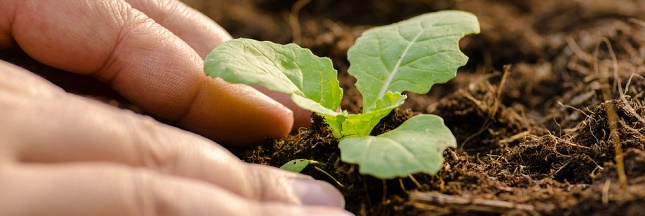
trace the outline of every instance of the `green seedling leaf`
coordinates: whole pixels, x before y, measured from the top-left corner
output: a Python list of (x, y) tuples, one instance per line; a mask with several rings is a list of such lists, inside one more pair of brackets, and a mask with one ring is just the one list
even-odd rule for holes
[(343, 92), (337, 80), (337, 71), (333, 69), (332, 63), (330, 59), (315, 56), (310, 50), (302, 48), (294, 44), (281, 45), (266, 41), (258, 41), (250, 39), (235, 39), (226, 42), (213, 50), (206, 58), (204, 69), (206, 74), (212, 77), (219, 77), (228, 82), (237, 83), (242, 83), (250, 85), (257, 84), (261, 85), (272, 91), (290, 94), (293, 101), (302, 108), (315, 112), (332, 116), (339, 115), (336, 111), (342, 98)]
[(322, 115), (330, 127), (333, 134), (336, 138), (368, 136), (375, 125), (379, 123), (381, 119), (390, 113), (394, 109), (402, 104), (407, 97), (398, 93), (388, 92), (385, 96), (377, 101), (377, 109), (370, 111), (372, 112), (357, 114), (348, 114), (345, 112), (341, 115), (332, 116)]
[(448, 128), (443, 124), (443, 120), (439, 116), (422, 114), (414, 117), (406, 121), (399, 127), (382, 135), (356, 138), (347, 138), (340, 141), (339, 146), (341, 153), (342, 162), (355, 163), (360, 165), (359, 172), (363, 174), (368, 174), (383, 179), (388, 179), (396, 177), (404, 177), (409, 174), (421, 172), (435, 175), (443, 164), (443, 151), (448, 147), (456, 147), (456, 140)]
[(465, 35), (480, 32), (479, 23), (474, 15), (466, 12), (456, 11), (444, 11), (421, 15), (395, 24), (375, 28), (365, 31), (362, 36), (358, 38), (354, 46), (349, 49), (348, 58), (350, 66), (347, 72), (357, 78), (356, 86), (363, 96), (363, 112), (365, 113), (377, 108), (375, 103), (388, 92), (401, 92), (408, 91), (421, 94), (427, 93), (433, 84), (446, 82), (455, 76), (457, 68), (464, 65), (468, 58), (459, 49), (459, 39)]
[(355, 137), (368, 136), (374, 127), (379, 123), (382, 118), (386, 116), (394, 109), (402, 104), (407, 97), (398, 93), (388, 92), (385, 96), (377, 101), (377, 108), (369, 112), (360, 114), (349, 115), (342, 125), (343, 137)]
[(320, 164), (324, 166), (324, 164), (314, 160), (302, 159), (296, 159), (288, 162), (281, 166), (280, 168), (284, 170), (300, 173), (303, 170), (309, 165), (316, 165)]

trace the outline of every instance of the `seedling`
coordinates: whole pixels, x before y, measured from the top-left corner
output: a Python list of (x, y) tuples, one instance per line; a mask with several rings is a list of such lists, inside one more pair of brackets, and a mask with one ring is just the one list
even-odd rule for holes
[(326, 175), (339, 185), (339, 186), (343, 187), (345, 186), (333, 177), (333, 176), (317, 166), (326, 166), (326, 164), (324, 163), (313, 160), (303, 159), (295, 159), (286, 163), (280, 167), (281, 169), (285, 170), (299, 173), (303, 171), (307, 166), (311, 165), (317, 170), (321, 172)]
[(455, 138), (439, 116), (424, 114), (414, 116), (395, 129), (377, 136), (369, 136), (374, 126), (394, 109), (402, 104), (406, 97), (404, 91), (426, 94), (433, 84), (446, 82), (454, 77), (458, 67), (465, 65), (468, 58), (459, 50), (458, 41), (465, 35), (479, 32), (479, 24), (475, 15), (460, 11), (445, 11), (425, 14), (397, 23), (367, 30), (348, 51), (349, 68), (348, 73), (357, 79), (356, 86), (363, 96), (363, 111), (358, 114), (351, 114), (346, 111), (337, 112), (343, 93), (337, 81), (337, 72), (333, 67), (330, 59), (316, 56), (309, 50), (293, 44), (281, 45), (266, 41), (258, 41), (250, 39), (234, 39), (215, 48), (206, 59), (204, 71), (208, 76), (221, 78), (231, 83), (258, 84), (272, 91), (287, 93), (297, 105), (324, 117), (334, 136), (340, 139), (341, 161), (360, 164), (359, 172), (381, 178), (405, 177), (412, 173), (422, 172), (435, 175), (443, 162), (442, 152), (448, 147), (457, 147)]
[(300, 172), (305, 169), (308, 165), (317, 165), (326, 166), (326, 164), (314, 160), (302, 159), (296, 159), (290, 161), (286, 163), (280, 167), (281, 169), (296, 172)]

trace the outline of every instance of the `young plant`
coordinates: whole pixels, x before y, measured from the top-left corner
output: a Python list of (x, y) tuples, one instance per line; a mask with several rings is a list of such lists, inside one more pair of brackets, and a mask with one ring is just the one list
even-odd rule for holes
[(302, 159), (295, 159), (286, 163), (280, 167), (281, 169), (299, 173), (300, 172), (304, 170), (308, 165), (319, 165), (326, 166), (326, 164), (314, 160)]
[(363, 111), (358, 114), (351, 114), (346, 111), (337, 112), (343, 93), (337, 80), (337, 72), (333, 67), (330, 59), (315, 56), (311, 51), (293, 44), (281, 45), (266, 41), (257, 41), (250, 39), (234, 39), (215, 48), (205, 60), (205, 73), (212, 77), (219, 77), (231, 83), (259, 84), (272, 91), (287, 93), (297, 105), (324, 117), (334, 136), (340, 139), (341, 158), (344, 162), (360, 164), (360, 173), (369, 174), (382, 179), (407, 176), (412, 173), (422, 172), (435, 175), (443, 162), (442, 152), (448, 147), (456, 147), (456, 140), (441, 118), (434, 115), (421, 114), (411, 118), (395, 129), (375, 137), (369, 135), (375, 125), (395, 108), (403, 104), (406, 97), (404, 91), (426, 94), (433, 84), (446, 82), (455, 76), (457, 68), (464, 65), (468, 58), (459, 49), (458, 42), (465, 35), (479, 32), (479, 24), (475, 15), (460, 11), (445, 11), (425, 14), (397, 23), (367, 30), (348, 51), (349, 68), (348, 73), (357, 79), (356, 87), (363, 96)]

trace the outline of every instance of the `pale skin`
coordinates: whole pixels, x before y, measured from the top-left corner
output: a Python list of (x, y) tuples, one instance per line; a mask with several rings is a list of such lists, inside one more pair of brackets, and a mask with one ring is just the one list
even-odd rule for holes
[(306, 176), (260, 165), (245, 164), (216, 142), (231, 145), (250, 145), (268, 137), (286, 136), (292, 128), (307, 124), (308, 112), (298, 109), (283, 95), (261, 93), (250, 87), (230, 84), (204, 76), (202, 70), (203, 59), (214, 47), (231, 38), (222, 28), (201, 14), (175, 0), (3, 0), (0, 4), (0, 48), (18, 46), (37, 61), (69, 72), (96, 77), (105, 82), (126, 98), (156, 117), (176, 123), (188, 131), (160, 123), (153, 119), (69, 93), (26, 70), (0, 60), (0, 194), (0, 215), (217, 215), (351, 215), (342, 209), (344, 201), (340, 193), (328, 183), (314, 180)]

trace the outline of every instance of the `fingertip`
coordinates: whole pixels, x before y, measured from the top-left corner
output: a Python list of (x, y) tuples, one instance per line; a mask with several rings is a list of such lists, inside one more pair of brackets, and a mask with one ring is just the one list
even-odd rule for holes
[(350, 212), (338, 209), (318, 208), (307, 208), (304, 213), (303, 215), (312, 216), (354, 216), (354, 214), (350, 213)]
[(244, 146), (261, 144), (266, 138), (280, 138), (288, 135), (293, 125), (293, 113), (290, 109), (252, 88), (245, 85), (227, 83), (220, 79), (206, 78), (207, 82), (204, 88), (197, 94), (192, 106), (179, 121), (181, 125), (195, 132), (211, 138), (220, 144), (232, 146)]
[(311, 116), (312, 112), (308, 110), (304, 109), (300, 107), (292, 101), (290, 95), (283, 93), (277, 92), (273, 92), (262, 86), (258, 85), (253, 85), (252, 87), (276, 101), (283, 105), (292, 112), (292, 123), (291, 132), (296, 133), (300, 127), (308, 127), (311, 123)]
[[(253, 139), (245, 140), (248, 142), (238, 142), (238, 145), (246, 146), (247, 145), (256, 145), (261, 143), (267, 138), (282, 138), (288, 136), (293, 126), (294, 120), (293, 111), (282, 104), (259, 92), (245, 85), (239, 87), (244, 89), (239, 96), (244, 97), (249, 106), (242, 115), (248, 123), (244, 125), (238, 126), (241, 128), (252, 128), (253, 132), (258, 135)], [(240, 137), (234, 137), (235, 140), (231, 140), (232, 144)]]
[[(256, 212), (255, 214), (247, 214), (250, 213), (246, 211), (247, 215), (255, 215), (272, 216), (276, 215), (285, 216), (300, 216), (304, 215), (309, 216), (353, 216), (355, 215), (341, 208), (337, 208), (324, 206), (309, 206), (287, 205), (276, 203), (260, 203), (260, 207), (256, 210), (250, 212)], [(248, 209), (252, 209), (256, 208), (257, 204), (249, 204), (254, 206), (248, 206)]]
[(268, 112), (265, 114), (260, 114), (267, 117), (264, 128), (270, 129), (267, 131), (268, 137), (275, 138), (280, 138), (288, 136), (291, 130), (294, 125), (294, 116), (293, 111), (288, 108), (282, 104), (275, 101), (268, 97), (264, 95), (258, 94), (264, 99), (269, 105), (265, 108), (260, 109), (264, 112)]
[(290, 183), (292, 187), (293, 192), (303, 205), (314, 206), (325, 206), (343, 208), (345, 207), (345, 201), (343, 196), (340, 191), (330, 184), (326, 182), (318, 180), (297, 179), (293, 179)]

